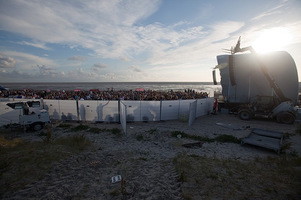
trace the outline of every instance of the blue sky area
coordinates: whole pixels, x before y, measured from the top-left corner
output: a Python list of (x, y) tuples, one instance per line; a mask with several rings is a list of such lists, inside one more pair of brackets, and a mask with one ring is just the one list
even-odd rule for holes
[(295, 60), (300, 78), (301, 64), (301, 0), (166, 0), (60, 0), (43, 1), (35, 0), (0, 0), (0, 82), (90, 82), (147, 82), (166, 81), (193, 82), (212, 81), (211, 72), (213, 67), (217, 66), (216, 56), (224, 53), (222, 49), (234, 46), (239, 36), (242, 37), (241, 46), (253, 46), (260, 54), (275, 50), (283, 50), (289, 52)]

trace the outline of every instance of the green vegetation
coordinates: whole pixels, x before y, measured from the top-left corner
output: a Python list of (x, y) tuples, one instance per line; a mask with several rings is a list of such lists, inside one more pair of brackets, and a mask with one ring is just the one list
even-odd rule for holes
[(73, 128), (71, 128), (71, 131), (77, 132), (80, 131), (88, 130), (89, 128), (89, 126), (80, 124), (80, 125), (77, 126)]
[(53, 162), (55, 162), (65, 158), (75, 153), (77, 153), (91, 147), (91, 141), (82, 134), (77, 134), (69, 137), (52, 139), (48, 132), (44, 141), (38, 142), (26, 142), (19, 139), (7, 139), (3, 136), (0, 136), (0, 177), (6, 181), (0, 181), (0, 198), (4, 191), (15, 191), (22, 188), (23, 186), (43, 177), (45, 173), (49, 170)]
[(56, 127), (62, 128), (67, 131), (72, 132), (86, 131), (92, 133), (98, 134), (104, 132), (111, 132), (113, 134), (117, 134), (121, 133), (121, 130), (117, 128), (108, 129), (104, 128), (103, 129), (95, 127), (89, 127), (91, 126), (81, 124), (77, 126), (73, 127), (72, 124), (61, 124), (58, 126)]
[(113, 134), (117, 134), (121, 133), (121, 130), (117, 128), (114, 128), (109, 131)]
[(72, 124), (61, 124), (57, 126), (57, 127), (65, 129), (68, 129), (72, 127)]
[(301, 124), (299, 124), (296, 129), (295, 132), (300, 135), (301, 135)]
[(176, 136), (181, 135), (182, 138), (188, 138), (194, 140), (205, 142), (211, 143), (209, 142), (215, 142), (230, 143), (240, 143), (240, 140), (235, 137), (231, 135), (224, 135), (226, 134), (220, 135), (214, 138), (210, 138), (201, 136), (194, 135), (190, 135), (184, 132), (180, 131), (173, 131), (172, 134), (173, 137), (178, 137)]
[(257, 158), (255, 161), (243, 162), (237, 160), (225, 159), (216, 159), (192, 155), (181, 154), (172, 159), (175, 165), (179, 175), (179, 181), (182, 182), (183, 196), (186, 199), (266, 199), (298, 199), (301, 194), (300, 190), (301, 186), (301, 175), (300, 171), (301, 163), (301, 158), (293, 158), (289, 159), (284, 156), (273, 158)]
[(158, 131), (157, 128), (153, 128), (155, 129), (151, 129), (147, 132), (150, 134), (153, 134), (157, 132)]
[(137, 135), (136, 138), (137, 141), (141, 141), (145, 138), (142, 137), (144, 136), (140, 134), (141, 135)]

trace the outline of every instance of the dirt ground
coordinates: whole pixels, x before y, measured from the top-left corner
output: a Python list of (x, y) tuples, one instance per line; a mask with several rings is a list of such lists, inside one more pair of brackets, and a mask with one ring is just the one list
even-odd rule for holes
[[(52, 129), (52, 137), (65, 137), (76, 134), (84, 134), (91, 142), (91, 148), (75, 154), (53, 163), (45, 175), (16, 191), (4, 192), (2, 199), (144, 199), (243, 199), (274, 199), (279, 193), (267, 189), (274, 183), (269, 183), (273, 178), (264, 181), (265, 188), (240, 188), (244, 181), (249, 180), (247, 172), (243, 178), (236, 172), (230, 172), (229, 162), (236, 166), (241, 165), (243, 169), (250, 163), (254, 163), (268, 159), (274, 161), (284, 157), (298, 159), (301, 154), (301, 135), (295, 132), (301, 122), (290, 125), (280, 124), (273, 121), (261, 120), (242, 121), (233, 115), (224, 114), (201, 116), (188, 128), (188, 121), (138, 122), (127, 124), (127, 134), (107, 132), (96, 133), (85, 130), (77, 132), (67, 131), (55, 123)], [(222, 142), (214, 141), (209, 142), (196, 140), (200, 138), (213, 139), (221, 135), (231, 135), (238, 139), (248, 136), (253, 128), (257, 128), (282, 132), (287, 136), (283, 143), (289, 144), (279, 155), (274, 151), (249, 145), (232, 142)], [(218, 172), (204, 179), (200, 175), (206, 170), (200, 167), (205, 166), (210, 170), (218, 165), (219, 170), (227, 169), (227, 177)], [(91, 128), (96, 128), (104, 130), (121, 129), (121, 124), (108, 124), (104, 123), (94, 124), (86, 123)], [(23, 141), (38, 141), (42, 139), (36, 133), (30, 132), (17, 134)], [(300, 194), (295, 189), (277, 197), (301, 198)], [(230, 184), (226, 179), (236, 177), (236, 182), (231, 182), (232, 187), (224, 190), (223, 186)], [(201, 142), (199, 146), (192, 146), (192, 148), (184, 148), (182, 144)], [(210, 194), (210, 184), (217, 183), (209, 182), (209, 178), (222, 184), (217, 186), (213, 185), (214, 189)], [(122, 180), (112, 184), (112, 177), (121, 175)], [(262, 195), (249, 194), (261, 190)], [(199, 163), (200, 168), (196, 169), (193, 162)], [(185, 137), (183, 133), (196, 137)], [(74, 127), (78, 125), (77, 123), (69, 123)], [(284, 189), (290, 185), (278, 186)], [(297, 171), (300, 176), (300, 165)], [(190, 169), (193, 173), (188, 173)]]

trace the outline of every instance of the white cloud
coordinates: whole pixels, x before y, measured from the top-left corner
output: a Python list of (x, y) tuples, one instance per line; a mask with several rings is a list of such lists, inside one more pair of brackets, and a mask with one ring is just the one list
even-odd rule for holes
[(136, 72), (142, 72), (142, 70), (137, 66), (133, 66), (133, 65), (129, 67), (130, 70)]
[(98, 64), (94, 64), (93, 67), (101, 69), (105, 68), (109, 67), (108, 66), (102, 63), (96, 63)]
[(23, 42), (18, 42), (18, 44), (31, 46), (42, 49), (47, 50), (51, 50), (51, 48), (47, 47), (45, 43), (40, 43), (36, 42), (32, 43), (34, 42), (21, 41)]
[[(167, 51), (158, 51), (160, 50), (155, 51), (154, 56), (149, 58), (149, 63), (154, 66), (159, 65), (170, 65), (174, 66), (180, 64), (183, 66), (193, 63), (201, 63), (203, 59), (204, 62), (207, 59), (215, 59), (215, 55), (217, 54), (219, 50), (228, 46), (229, 42), (232, 38), (231, 34), (237, 31), (243, 27), (244, 23), (240, 22), (236, 22), (228, 21), (230, 22), (225, 22), (217, 24), (212, 26), (211, 31), (209, 30), (205, 33), (200, 28), (199, 30), (200, 36), (197, 40), (193, 37), (190, 37), (196, 40), (195, 41), (179, 47), (171, 49)], [(201, 36), (205, 34), (206, 34), (206, 38)], [(227, 46), (225, 44), (227, 41)]]
[(31, 70), (36, 68), (33, 66), (39, 65), (43, 65), (55, 67), (57, 66), (57, 64), (51, 60), (46, 58), (37, 56), (30, 54), (19, 52), (9, 51), (5, 51), (2, 53), (10, 57), (11, 57), (15, 60), (16, 66), (20, 70)]
[(15, 67), (16, 62), (13, 58), (9, 57), (8, 57), (5, 55), (1, 53), (0, 54), (0, 68), (11, 68)]
[(122, 57), (129, 58), (128, 49), (135, 46), (135, 33), (131, 33), (131, 27), (138, 21), (145, 18), (155, 12), (159, 6), (160, 0), (140, 1), (133, 0), (125, 1), (116, 0), (108, 1), (70, 1), (72, 2), (54, 0), (36, 3), (35, 1), (16, 1), (12, 0), (1, 3), (0, 12), (0, 20), (1, 28), (10, 32), (20, 33), (34, 40), (49, 43), (53, 43), (68, 44), (71, 48), (75, 46), (80, 46), (93, 50), (103, 57), (112, 58), (117, 58)]
[(72, 56), (68, 58), (68, 60), (75, 61), (82, 61), (86, 60), (86, 57), (78, 55), (74, 55), (76, 56)]
[[(87, 56), (83, 52), (65, 59), (75, 62), (67, 62), (57, 63), (50, 59), (25, 53), (10, 51), (3, 52), (8, 57), (12, 58), (17, 71), (34, 76), (49, 75), (56, 75), (57, 79), (91, 81), (105, 81), (116, 80), (121, 81), (146, 79), (144, 80), (158, 79), (163, 80), (187, 76), (196, 78), (196, 74), (201, 72), (201, 68), (209, 71), (216, 64), (216, 55), (222, 53), (222, 48), (229, 48), (235, 44), (238, 37), (242, 35), (242, 46), (252, 44), (252, 40), (264, 29), (281, 24), (290, 30), (294, 38), (291, 44), (298, 44), (301, 40), (301, 21), (296, 20), (300, 14), (293, 14), (287, 10), (287, 4), (291, 1), (285, 1), (262, 13), (253, 14), (255, 17), (245, 21), (227, 21), (227, 17), (214, 18), (214, 25), (208, 18), (208, 23), (197, 24), (191, 21), (180, 21), (168, 25), (150, 21), (144, 25), (142, 21), (158, 11), (161, 1), (155, 0), (144, 0), (140, 1), (134, 0), (97, 0), (83, 1), (79, 0), (67, 1), (54, 0), (50, 1), (38, 1), (33, 0), (23, 1), (11, 0), (1, 2), (0, 11), (0, 30), (21, 34), (30, 41), (24, 41), (18, 44), (33, 46), (45, 50), (52, 50), (48, 47), (55, 48), (56, 44), (70, 48), (74, 51), (84, 48), (90, 50)], [(102, 63), (89, 63), (89, 56), (99, 60), (107, 60), (117, 66), (112, 68)], [(124, 62), (131, 67), (121, 70), (118, 65), (124, 66)], [(39, 74), (36, 66), (48, 66), (40, 68), (44, 71)], [(290, 21), (288, 17), (281, 18), (279, 13), (292, 17)], [(10, 73), (12, 69), (6, 68), (5, 73)], [(214, 7), (210, 7), (210, 11), (214, 11)], [(264, 21), (267, 17), (272, 21)], [(58, 68), (64, 65), (64, 69)], [(134, 71), (143, 73), (131, 73)]]

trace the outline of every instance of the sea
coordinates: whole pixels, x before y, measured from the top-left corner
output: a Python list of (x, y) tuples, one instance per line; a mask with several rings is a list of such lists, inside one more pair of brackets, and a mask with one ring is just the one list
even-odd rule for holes
[(215, 85), (210, 82), (21, 82), (23, 83), (17, 82), (19, 83), (0, 83), (0, 87), (1, 86), (10, 90), (21, 90), (25, 89), (42, 90), (55, 90), (59, 91), (64, 90), (68, 91), (77, 89), (86, 91), (91, 89), (108, 90), (135, 90), (139, 88), (143, 88), (145, 90), (168, 91), (172, 90), (175, 91), (194, 90), (197, 92), (211, 92), (209, 91), (220, 92), (221, 90), (221, 85)]

